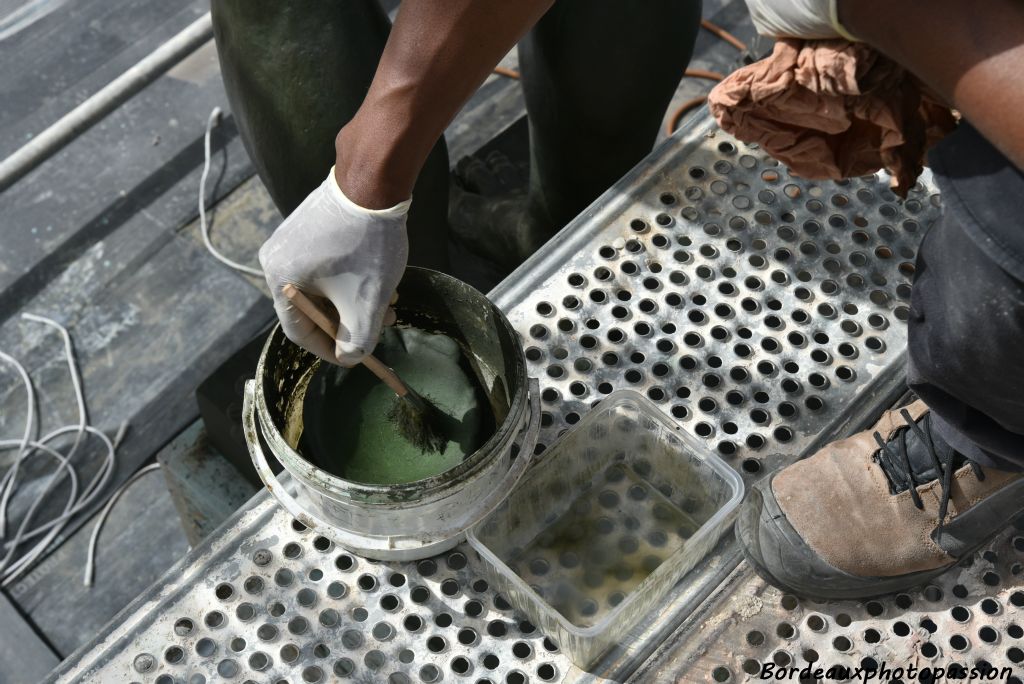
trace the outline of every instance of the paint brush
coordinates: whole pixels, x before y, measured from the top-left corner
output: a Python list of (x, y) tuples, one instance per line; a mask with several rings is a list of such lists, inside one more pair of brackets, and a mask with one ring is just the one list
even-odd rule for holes
[[(402, 380), (394, 370), (369, 353), (360, 362), (393, 391), (398, 397), (388, 414), (389, 419), (403, 437), (422, 451), (429, 453), (438, 453), (444, 450), (448, 441), (441, 427), (443, 416), (437, 407), (417, 393)], [(336, 339), (337, 327), (319, 307), (292, 284), (286, 284), (282, 289), (283, 294), (301, 311), (332, 339)]]

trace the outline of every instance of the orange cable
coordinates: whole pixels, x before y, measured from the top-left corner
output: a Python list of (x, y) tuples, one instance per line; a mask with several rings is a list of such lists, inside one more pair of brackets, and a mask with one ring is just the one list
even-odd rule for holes
[[(690, 111), (706, 101), (707, 96), (701, 96), (691, 99), (683, 104), (674, 111), (666, 124), (666, 135), (672, 135), (677, 128), (683, 116)], [(683, 76), (718, 81), (724, 80), (725, 76), (721, 73), (697, 69), (690, 70), (688, 69)]]
[(497, 66), (493, 69), (493, 73), (502, 76), (513, 79), (518, 80), (520, 79), (520, 72), (506, 67)]
[(708, 96), (704, 95), (692, 99), (686, 102), (674, 111), (666, 126), (666, 135), (672, 135), (678, 126), (683, 116), (690, 111), (706, 102)]
[(747, 51), (747, 45), (726, 30), (705, 19), (701, 19), (701, 27), (707, 30), (721, 39), (729, 43), (738, 50), (742, 52)]
[[(708, 96), (699, 96), (684, 103), (673, 112), (666, 125), (666, 135), (672, 135), (679, 125), (683, 117), (690, 111), (706, 102)], [(727, 31), (706, 19), (701, 19), (701, 27), (723, 40), (742, 52), (747, 51), (747, 45)], [(688, 69), (683, 76), (718, 81), (724, 80), (725, 76), (721, 73), (697, 69)]]
[(689, 77), (705, 79), (709, 80), (720, 81), (725, 79), (725, 75), (721, 73), (707, 70), (697, 69), (688, 69), (684, 72), (684, 76)]

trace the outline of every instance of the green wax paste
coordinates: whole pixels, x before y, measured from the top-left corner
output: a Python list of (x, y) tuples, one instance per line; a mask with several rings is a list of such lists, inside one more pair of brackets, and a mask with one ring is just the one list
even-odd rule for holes
[(424, 453), (402, 437), (387, 417), (396, 395), (363, 365), (348, 369), (323, 363), (310, 382), (305, 397), (301, 449), (305, 457), (319, 467), (346, 480), (369, 484), (402, 484), (437, 475), (455, 466), (484, 443), (494, 432), (495, 424), (486, 395), (458, 344), (447, 336), (411, 328), (388, 327), (384, 331), (374, 354), (393, 369), (407, 384), (432, 403), (444, 414), (443, 432), (450, 440), (442, 453)]

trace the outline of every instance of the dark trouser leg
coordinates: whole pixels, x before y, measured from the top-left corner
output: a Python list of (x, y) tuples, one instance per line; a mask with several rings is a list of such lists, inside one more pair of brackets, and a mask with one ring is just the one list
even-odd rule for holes
[[(247, 150), (279, 210), (286, 216), (325, 179), (335, 159), (335, 135), (357, 110), (371, 81), (391, 27), (387, 17), (375, 0), (326, 0), (314, 3), (272, 2), (265, 0), (212, 0), (212, 11), (221, 69), (230, 104)], [(410, 263), (447, 271), (447, 240), (448, 160), (443, 138), (431, 153), (416, 183), (409, 221)]]
[(666, 109), (690, 59), (701, 16), (701, 0), (653, 0), (636, 3), (622, 0), (559, 0), (518, 45), (531, 137), (531, 166), (528, 211), (535, 223), (547, 229), (544, 239), (568, 222), (651, 151)]
[(955, 221), (946, 216), (927, 234), (918, 257), (909, 324), (909, 357), (908, 384), (932, 409), (940, 435), (960, 452), (984, 465), (1007, 470), (1024, 470), (1024, 283), (1010, 275), (985, 255)]

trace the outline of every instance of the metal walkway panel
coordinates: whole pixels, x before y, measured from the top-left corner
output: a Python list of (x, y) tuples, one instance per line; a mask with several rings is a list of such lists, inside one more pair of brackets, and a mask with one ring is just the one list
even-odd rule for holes
[(637, 682), (745, 682), (768, 681), (761, 676), (796, 669), (798, 674), (782, 681), (802, 682), (839, 681), (840, 667), (850, 674), (848, 681), (865, 681), (868, 672), (876, 672), (874, 681), (905, 682), (968, 681), (971, 669), (992, 673), (973, 681), (994, 681), (1020, 684), (1024, 649), (1024, 582), (1021, 577), (1024, 557), (1024, 525), (1015, 524), (985, 549), (918, 590), (867, 601), (810, 601), (786, 594), (762, 581), (745, 562), (717, 592), (716, 599), (667, 641), (633, 678)]
[[(910, 286), (917, 243), (938, 214), (938, 197), (927, 181), (916, 186), (907, 201), (897, 201), (881, 175), (828, 184), (797, 179), (759, 150), (722, 134), (707, 117), (702, 124), (667, 141), (490, 294), (522, 335), (532, 374), (541, 380), (543, 412), (539, 459), (561, 432), (613, 389), (627, 387), (645, 393), (685, 428), (715, 447), (749, 482), (862, 425), (902, 391)], [(731, 536), (676, 588), (669, 603), (588, 673), (582, 672), (488, 587), (468, 546), (423, 563), (374, 563), (347, 554), (313, 531), (296, 526), (263, 492), (114, 621), (107, 632), (68, 659), (52, 676), (63, 681), (113, 681), (197, 684), (211, 680), (309, 683), (325, 681), (392, 682), (464, 681), (481, 684), (627, 679), (664, 641), (719, 604), (721, 582), (745, 571)], [(743, 677), (742, 665), (724, 664), (732, 678)], [(675, 662), (668, 649), (649, 662)], [(678, 681), (695, 681), (680, 664)]]

